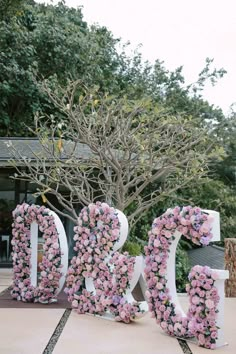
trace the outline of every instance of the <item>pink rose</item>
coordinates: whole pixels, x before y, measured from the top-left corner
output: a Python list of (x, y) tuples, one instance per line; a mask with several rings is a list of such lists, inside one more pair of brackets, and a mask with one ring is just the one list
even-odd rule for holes
[(161, 325), (161, 326), (164, 331), (167, 327), (167, 323), (163, 321), (162, 321), (160, 325)]
[(172, 234), (170, 231), (165, 231), (165, 234), (166, 238), (171, 238)]
[(78, 301), (77, 300), (73, 300), (72, 303), (73, 308), (74, 307), (78, 307)]
[(208, 299), (208, 301), (207, 299), (205, 303), (207, 308), (212, 309), (215, 307), (214, 301), (213, 301), (210, 299)]
[(210, 230), (210, 226), (206, 221), (205, 224), (204, 222), (200, 228), (199, 232), (201, 233), (199, 234), (205, 234), (209, 232)]
[(154, 247), (159, 247), (160, 245), (160, 243), (159, 239), (155, 239), (154, 242)]
[(195, 305), (199, 304), (199, 297), (197, 296), (193, 296), (191, 302)]
[(21, 223), (23, 220), (23, 218), (19, 216), (16, 218), (16, 222), (19, 223)]
[(204, 345), (205, 343), (205, 336), (203, 334), (199, 334), (198, 339), (200, 345)]
[(163, 284), (159, 282), (156, 284), (156, 288), (160, 290), (163, 289)]
[(213, 271), (211, 275), (212, 279), (215, 280), (219, 279), (219, 274), (215, 271)]

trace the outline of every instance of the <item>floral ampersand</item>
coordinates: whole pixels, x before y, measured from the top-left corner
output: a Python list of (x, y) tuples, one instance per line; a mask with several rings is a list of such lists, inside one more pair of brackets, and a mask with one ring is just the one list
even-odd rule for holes
[(199, 208), (188, 206), (186, 207), (177, 207), (168, 210), (160, 217), (155, 219), (152, 226), (152, 230), (149, 233), (149, 244), (145, 247), (146, 259), (146, 266), (144, 271), (148, 289), (146, 293), (152, 317), (156, 318), (162, 329), (171, 335), (179, 337), (196, 337), (199, 345), (206, 348), (215, 349), (218, 337), (217, 318), (218, 306), (220, 298), (217, 289), (216, 284), (219, 274), (208, 267), (195, 266), (191, 271), (189, 278), (190, 283), (187, 287), (187, 291), (190, 296), (190, 307), (186, 316), (177, 304), (177, 300), (172, 298), (172, 294), (176, 295), (176, 290), (169, 289), (175, 287), (175, 278), (170, 283), (167, 277), (167, 271), (169, 259), (169, 253), (175, 238), (182, 235), (198, 245), (207, 245), (212, 238), (211, 227), (212, 217), (205, 213)]
[[(12, 298), (26, 302), (39, 302), (46, 303), (56, 301), (60, 280), (62, 276), (61, 268), (62, 268), (61, 260), (62, 254), (60, 247), (55, 219), (44, 206), (30, 205), (24, 203), (17, 206), (13, 213), (14, 222), (12, 231), (13, 235), (12, 243), (13, 249), (12, 255), (13, 263), (13, 286), (11, 292)], [(42, 260), (39, 264), (40, 272), (37, 286), (32, 285), (31, 280), (31, 256), (32, 252), (31, 243), (31, 225), (34, 221), (37, 223), (44, 239), (44, 246), (43, 244), (44, 253)]]
[(75, 233), (75, 250), (78, 254), (71, 261), (71, 265), (68, 270), (65, 290), (68, 296), (68, 300), (72, 303), (72, 307), (76, 309), (78, 313), (87, 313), (99, 315), (109, 314), (118, 321), (122, 321), (127, 323), (140, 316), (143, 312), (138, 303), (131, 301), (127, 294), (127, 290), (131, 285), (132, 279), (138, 264), (141, 273), (141, 263), (136, 261), (136, 257), (128, 257), (128, 254), (120, 254), (118, 251), (111, 255), (116, 249), (122, 246), (120, 238), (120, 229), (121, 227), (117, 211), (105, 203), (98, 202), (95, 204), (91, 204), (83, 209), (80, 214), (78, 220), (78, 226), (74, 227)]

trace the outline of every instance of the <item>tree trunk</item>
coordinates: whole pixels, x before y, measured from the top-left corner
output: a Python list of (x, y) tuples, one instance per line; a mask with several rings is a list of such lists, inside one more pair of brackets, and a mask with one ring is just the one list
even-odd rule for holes
[(225, 239), (225, 269), (230, 271), (229, 272), (229, 279), (226, 280), (225, 285), (225, 291), (226, 297), (236, 297), (236, 238), (227, 238), (229, 239)]

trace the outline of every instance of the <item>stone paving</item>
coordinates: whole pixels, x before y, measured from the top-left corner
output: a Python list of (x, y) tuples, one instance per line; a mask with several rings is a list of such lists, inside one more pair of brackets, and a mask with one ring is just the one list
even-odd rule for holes
[[(105, 320), (94, 316), (80, 315), (69, 309), (51, 309), (50, 306), (45, 305), (45, 309), (21, 308), (0, 308), (0, 354), (135, 354), (209, 354), (210, 351), (199, 347), (190, 342), (179, 341), (164, 334), (160, 328), (148, 314), (138, 321), (136, 321), (129, 325)], [(234, 321), (236, 310), (236, 298), (227, 298), (225, 309), (225, 340), (230, 344), (214, 351), (217, 354), (236, 354), (236, 341)], [(0, 269), (1, 291), (7, 288), (11, 283), (11, 271)], [(180, 301), (184, 310), (188, 308), (188, 298), (184, 295), (180, 295)]]

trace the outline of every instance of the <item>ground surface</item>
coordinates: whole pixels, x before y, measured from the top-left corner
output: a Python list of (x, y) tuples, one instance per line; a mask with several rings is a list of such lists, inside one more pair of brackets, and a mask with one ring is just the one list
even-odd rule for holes
[[(212, 351), (200, 348), (192, 343), (180, 342), (176, 339), (165, 335), (149, 314), (137, 321), (129, 325), (110, 321), (91, 316), (83, 315), (79, 315), (68, 308), (53, 308), (48, 305), (43, 308), (22, 308), (18, 307), (17, 302), (13, 301), (15, 307), (7, 308), (0, 308), (0, 354), (111, 354), (180, 354), (184, 353), (193, 354), (208, 354)], [(236, 311), (236, 298), (226, 299), (225, 314), (225, 340), (230, 344), (214, 351), (217, 354), (236, 354), (236, 334), (234, 322)], [(11, 271), (2, 269), (0, 271), (0, 292), (3, 292), (11, 283)], [(183, 295), (179, 298), (184, 309), (188, 306), (187, 296)]]

